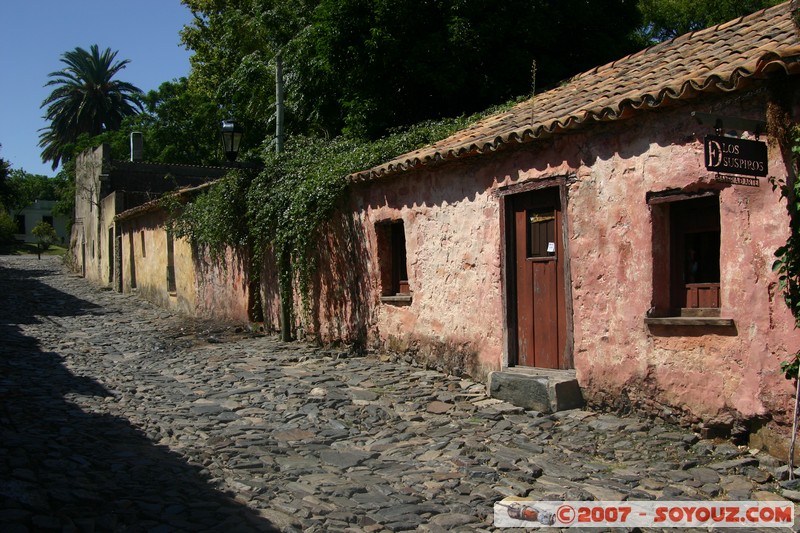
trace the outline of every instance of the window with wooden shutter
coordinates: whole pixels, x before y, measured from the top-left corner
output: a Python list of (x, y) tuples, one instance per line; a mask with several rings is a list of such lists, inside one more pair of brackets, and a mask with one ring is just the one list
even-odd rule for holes
[(711, 192), (694, 194), (657, 197), (649, 200), (653, 215), (653, 277), (655, 313), (660, 316), (720, 316), (721, 300), (720, 251), (720, 211), (718, 194)]
[(555, 212), (552, 208), (550, 209), (544, 209), (528, 210), (527, 214), (528, 220), (528, 258), (550, 258), (555, 256), (556, 247), (555, 242), (555, 223), (556, 219)]
[(391, 301), (404, 302), (410, 299), (411, 292), (408, 273), (406, 251), (405, 227), (402, 220), (376, 223), (376, 231), (378, 250), (378, 259), (380, 274), (381, 295), (384, 301)]

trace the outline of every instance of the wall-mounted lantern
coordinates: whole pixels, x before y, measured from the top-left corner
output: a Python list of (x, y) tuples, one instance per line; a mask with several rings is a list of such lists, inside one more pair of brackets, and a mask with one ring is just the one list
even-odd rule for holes
[(232, 120), (222, 120), (221, 131), (223, 146), (223, 150), (227, 159), (231, 162), (235, 161), (238, 155), (243, 129), (239, 124)]

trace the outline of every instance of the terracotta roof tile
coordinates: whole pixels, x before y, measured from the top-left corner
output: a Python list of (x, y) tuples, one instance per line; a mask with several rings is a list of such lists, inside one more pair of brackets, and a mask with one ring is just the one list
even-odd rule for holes
[(733, 91), (741, 88), (744, 81), (777, 70), (793, 74), (800, 72), (800, 33), (794, 19), (794, 1), (786, 3), (713, 27), (683, 35), (575, 76), (566, 84), (543, 93), (504, 112), (488, 117), (441, 141), (403, 155), (376, 167), (350, 176), (352, 181), (365, 181), (412, 169), (418, 166), (497, 150), (508, 144), (524, 143), (592, 121), (614, 120), (626, 117), (634, 110), (659, 107), (671, 101), (692, 97), (699, 92)]

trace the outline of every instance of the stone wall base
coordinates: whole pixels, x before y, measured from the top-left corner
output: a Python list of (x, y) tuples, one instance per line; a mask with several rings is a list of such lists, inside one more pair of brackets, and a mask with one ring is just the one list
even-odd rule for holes
[[(729, 439), (737, 444), (764, 451), (782, 461), (788, 461), (791, 435), (790, 431), (782, 430), (771, 420), (760, 417), (746, 418), (733, 411), (722, 413), (711, 419), (701, 419), (687, 410), (664, 404), (643, 396), (642, 391), (636, 392), (626, 391), (620, 394), (612, 395), (583, 390), (589, 409), (622, 413), (635, 413), (661, 420), (694, 430), (704, 439)], [(800, 464), (800, 442), (797, 443), (794, 455), (794, 464)]]

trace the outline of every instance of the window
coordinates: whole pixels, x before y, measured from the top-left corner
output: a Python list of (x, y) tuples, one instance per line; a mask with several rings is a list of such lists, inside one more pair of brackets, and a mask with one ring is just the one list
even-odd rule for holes
[(19, 214), (15, 216), (16, 230), (16, 234), (26, 234), (26, 220), (24, 214)]
[(42, 222), (49, 224), (51, 227), (54, 226), (53, 216), (42, 216)]
[(694, 196), (681, 195), (658, 197), (649, 199), (653, 215), (653, 316), (708, 317), (720, 317), (720, 218), (719, 197), (714, 193), (700, 193)]
[(145, 258), (146, 256), (145, 237), (145, 233), (144, 231), (140, 231), (141, 248), (142, 252), (142, 257)]
[(166, 237), (167, 249), (167, 264), (166, 271), (167, 291), (170, 293), (174, 293), (177, 291), (176, 286), (174, 259), (174, 240), (171, 232), (167, 231)]
[(671, 254), (670, 261), (671, 289), (671, 300), (673, 308), (682, 310), (703, 308), (720, 309), (720, 234), (719, 201), (717, 196), (697, 199), (677, 202), (670, 206)]
[(131, 289), (135, 289), (137, 285), (136, 282), (136, 268), (135, 257), (134, 244), (135, 240), (133, 231), (129, 235), (129, 265), (130, 287)]
[(529, 223), (528, 228), (528, 249), (527, 257), (532, 259), (553, 258), (556, 250), (555, 245), (555, 225), (556, 219), (555, 212), (553, 208), (537, 209), (530, 209), (527, 213)]
[(401, 220), (376, 224), (376, 230), (378, 245), (378, 256), (381, 279), (381, 292), (383, 297), (399, 297), (404, 301), (409, 299), (411, 292), (408, 278), (404, 224)]
[(114, 248), (115, 241), (114, 232), (114, 227), (108, 229), (108, 281), (113, 283), (114, 277), (114, 263), (115, 259)]

